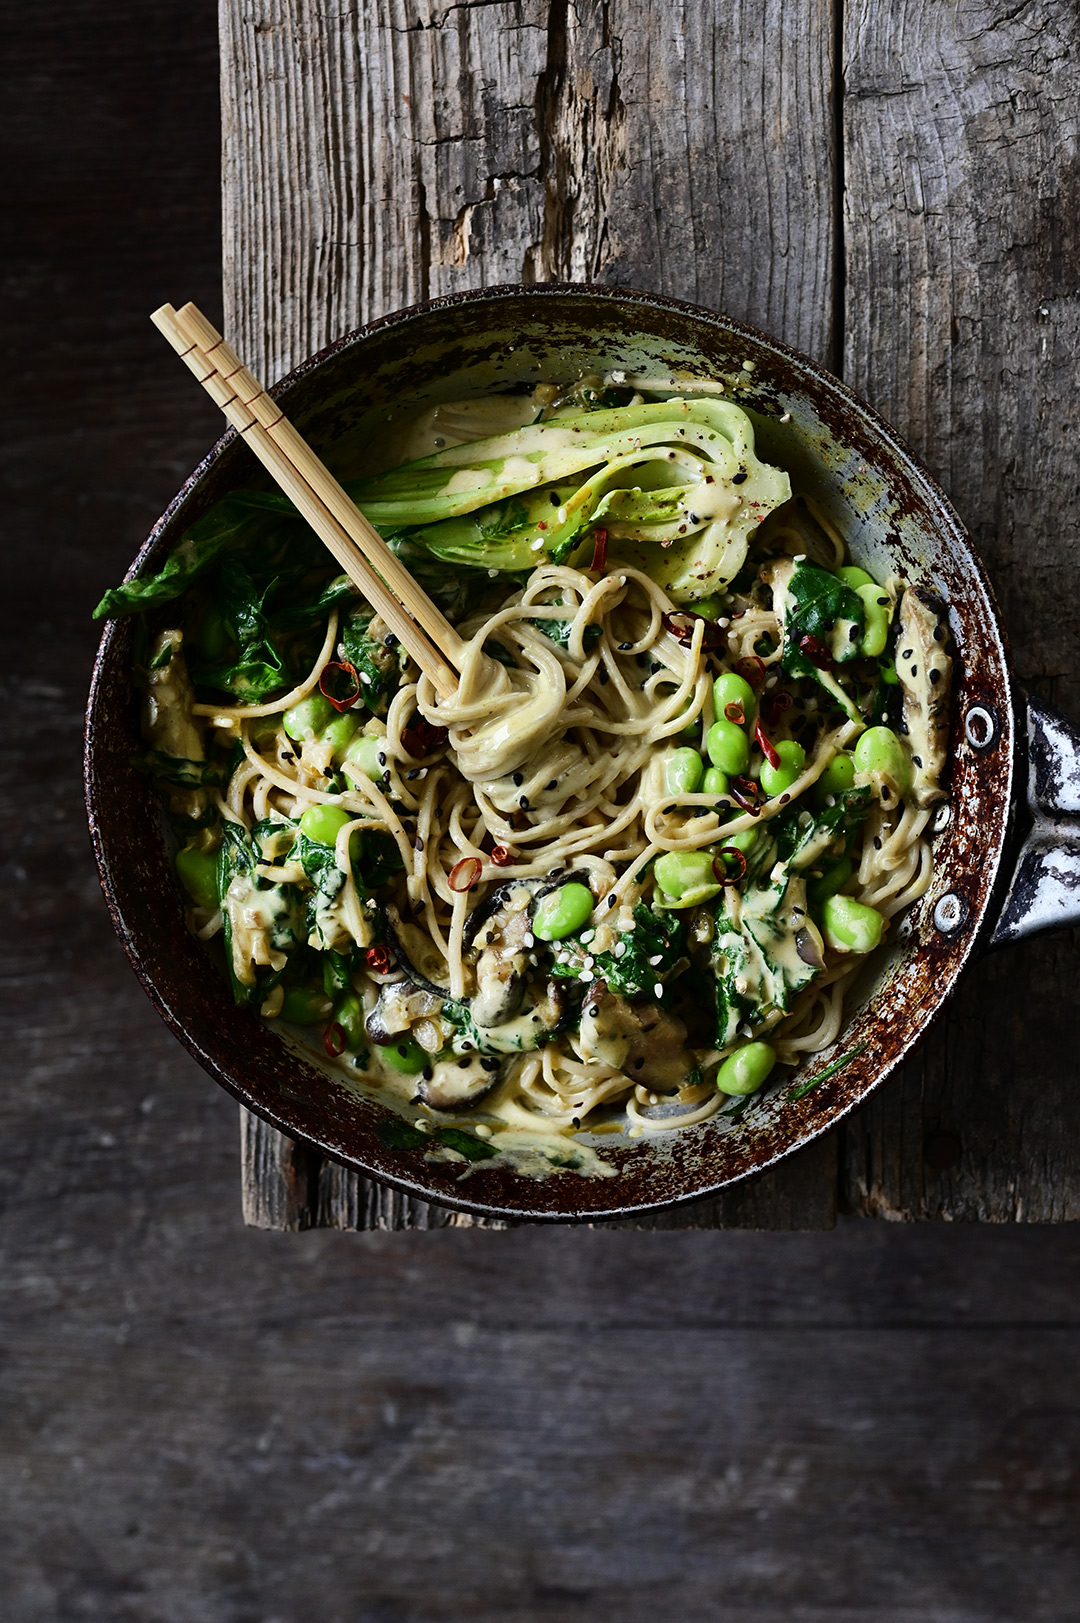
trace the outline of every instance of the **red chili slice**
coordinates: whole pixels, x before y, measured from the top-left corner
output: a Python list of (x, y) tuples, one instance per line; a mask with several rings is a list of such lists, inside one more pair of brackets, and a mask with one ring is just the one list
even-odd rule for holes
[[(319, 679), (319, 690), (338, 713), (351, 709), (356, 703), (362, 693), (362, 684), (356, 667), (350, 662), (330, 662), (324, 667)], [(341, 685), (336, 679), (339, 673), (343, 673), (349, 684), (348, 692), (335, 694), (329, 687)]]
[(755, 739), (769, 763), (775, 769), (779, 768), (781, 763), (779, 755), (775, 747), (766, 734), (760, 718), (756, 721), (754, 732)]
[(517, 859), (517, 853), (509, 846), (499, 844), (493, 847), (491, 854), (491, 862), (498, 867), (512, 865)]
[(791, 693), (783, 689), (779, 689), (764, 698), (761, 707), (763, 717), (767, 725), (773, 726), (785, 712), (790, 709), (793, 701)]
[(388, 948), (384, 945), (374, 945), (365, 950), (365, 962), (368, 968), (374, 972), (380, 974), (388, 973), (390, 966), (390, 954)]
[[(722, 885), (737, 885), (744, 878), (747, 868), (746, 858), (743, 852), (732, 846), (725, 846), (713, 858), (713, 871), (717, 881)], [(736, 858), (739, 865), (738, 870), (734, 875), (729, 872), (724, 858)]]
[(734, 666), (734, 670), (740, 675), (753, 687), (761, 687), (766, 679), (766, 668), (762, 659), (756, 655), (750, 655), (739, 659)]
[(811, 634), (806, 634), (800, 640), (799, 647), (810, 662), (823, 671), (832, 671), (835, 662), (832, 653), (817, 637)]
[(736, 776), (729, 779), (728, 792), (733, 800), (745, 811), (755, 817), (760, 815), (761, 808), (758, 803), (760, 794), (759, 785), (753, 780), (743, 776)]
[(422, 716), (418, 716), (411, 724), (402, 730), (401, 741), (410, 757), (414, 759), (422, 759), (433, 750), (441, 747), (447, 742), (448, 732), (446, 728), (435, 726)]
[(724, 713), (725, 718), (736, 725), (743, 726), (746, 720), (743, 706), (740, 701), (732, 701), (725, 706)]
[(481, 860), (474, 856), (466, 856), (454, 865), (448, 876), (448, 884), (451, 891), (459, 894), (471, 890), (479, 880), (483, 866)]
[(599, 528), (594, 531), (594, 549), (592, 561), (589, 567), (590, 572), (602, 572), (606, 566), (608, 534), (607, 529)]
[(348, 1040), (346, 1030), (340, 1023), (334, 1022), (327, 1026), (323, 1034), (323, 1046), (329, 1057), (334, 1058), (339, 1057), (345, 1050)]
[(665, 629), (674, 636), (685, 646), (689, 646), (693, 639), (695, 621), (701, 621), (705, 627), (702, 640), (702, 648), (707, 651), (716, 651), (725, 646), (726, 638), (724, 630), (713, 620), (689, 610), (677, 610), (662, 614), (662, 623)]

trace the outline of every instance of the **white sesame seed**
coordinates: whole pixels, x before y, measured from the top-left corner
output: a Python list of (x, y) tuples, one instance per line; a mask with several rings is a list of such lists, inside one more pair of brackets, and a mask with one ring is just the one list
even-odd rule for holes
[(594, 978), (594, 972), (590, 969), (587, 968), (582, 970), (580, 975), (580, 979), (585, 982), (591, 982)]
[(657, 967), (662, 961), (662, 956), (660, 953), (649, 958), (648, 962), (650, 967)]
[(487, 572), (489, 578), (494, 579), (498, 577), (499, 571), (494, 568), (490, 568)]
[(474, 1131), (477, 1136), (486, 1139), (493, 1137), (493, 1129), (485, 1123), (477, 1123), (474, 1127)]
[(788, 423), (791, 419), (791, 415), (789, 412), (785, 412), (779, 419), (781, 423)]
[(664, 988), (661, 982), (657, 982), (654, 986), (654, 996), (659, 999), (663, 996)]
[(616, 943), (614, 950), (614, 956), (618, 959), (625, 955), (627, 948), (625, 942), (620, 941)]
[(532, 948), (535, 943), (533, 933), (527, 932), (523, 939), (524, 946), (527, 948)]

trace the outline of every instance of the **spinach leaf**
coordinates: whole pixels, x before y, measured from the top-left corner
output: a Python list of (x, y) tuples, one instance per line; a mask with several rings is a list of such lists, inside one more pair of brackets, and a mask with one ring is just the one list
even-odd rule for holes
[[(621, 934), (617, 944), (621, 952), (603, 952), (595, 955), (593, 969), (594, 978), (605, 980), (611, 991), (630, 997), (652, 994), (655, 984), (667, 980), (684, 953), (686, 921), (674, 915), (657, 915), (642, 901), (634, 906), (632, 929)], [(557, 977), (579, 979), (589, 948), (576, 938), (568, 938), (559, 944), (563, 953), (569, 955), (569, 962), (553, 961), (550, 972)]]
[(338, 933), (338, 922), (332, 916), (332, 911), (345, 884), (346, 876), (338, 866), (334, 847), (312, 839), (300, 831), (290, 854), (300, 864), (313, 889), (307, 904), (307, 927), (309, 943), (325, 950)]
[(246, 702), (256, 701), (289, 684), (290, 677), (280, 653), (268, 634), (263, 602), (277, 583), (276, 578), (260, 588), (242, 560), (234, 555), (223, 560), (217, 576), (217, 602), (223, 623), (237, 651), (237, 659), (224, 667), (193, 669), (191, 675), (196, 685), (226, 691)]
[(222, 842), (218, 856), (218, 891), (222, 906), (223, 936), (227, 969), (235, 1003), (241, 1006), (251, 1004), (255, 994), (255, 988), (244, 985), (236, 976), (234, 964), (232, 916), (226, 902), (226, 895), (234, 879), (239, 876), (250, 882), (254, 881), (258, 853), (242, 825), (223, 819), (222, 826)]
[(462, 1155), (471, 1162), (475, 1162), (495, 1157), (499, 1153), (491, 1144), (461, 1129), (448, 1127), (437, 1129), (432, 1136), (441, 1143)]
[(865, 608), (856, 592), (827, 570), (813, 563), (801, 561), (796, 563), (787, 588), (788, 601), (784, 616), (784, 650), (781, 662), (788, 674), (818, 678), (820, 670), (801, 648), (802, 638), (812, 635), (839, 665), (859, 657), (861, 638), (865, 625)]
[[(572, 618), (559, 619), (543, 619), (533, 622), (537, 629), (558, 645), (565, 649), (569, 644)], [(582, 644), (584, 650), (587, 654), (592, 651), (600, 640), (601, 628), (597, 623), (590, 623), (584, 630)]]
[(185, 787), (219, 786), (226, 781), (225, 769), (220, 763), (208, 761), (196, 761), (174, 756), (160, 750), (146, 749), (132, 758), (132, 764), (155, 779)]
[(431, 1134), (412, 1124), (399, 1119), (381, 1122), (377, 1128), (378, 1136), (385, 1146), (392, 1150), (408, 1150), (432, 1147), (432, 1143), (440, 1143), (453, 1150), (471, 1162), (475, 1162), (495, 1157), (499, 1153), (492, 1145), (461, 1129), (449, 1127), (438, 1128)]
[(343, 622), (340, 633), (346, 659), (355, 666), (361, 682), (363, 700), (375, 715), (385, 716), (392, 698), (400, 685), (404, 654), (395, 640), (389, 647), (384, 640), (370, 636), (370, 628), (374, 615), (370, 609), (364, 606), (354, 610)]
[(352, 858), (354, 879), (361, 890), (369, 892), (375, 890), (394, 874), (404, 870), (404, 863), (395, 840), (387, 831), (380, 829), (359, 830), (353, 837)]
[(187, 532), (156, 575), (136, 578), (106, 592), (94, 611), (94, 619), (120, 616), (156, 607), (178, 597), (212, 565), (226, 549), (233, 548), (266, 528), (267, 523), (296, 512), (285, 499), (258, 492), (234, 492), (218, 503)]

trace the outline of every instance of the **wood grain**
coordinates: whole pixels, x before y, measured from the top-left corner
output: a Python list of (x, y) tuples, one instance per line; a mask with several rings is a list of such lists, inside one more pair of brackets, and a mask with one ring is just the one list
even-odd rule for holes
[[(398, 306), (460, 289), (507, 282), (582, 279), (649, 287), (738, 315), (821, 357), (833, 351), (834, 206), (832, 0), (705, 7), (687, 2), (649, 9), (615, 0), (594, 6), (559, 0), (379, 0), (224, 0), (221, 8), (226, 329), (259, 375), (276, 376), (342, 332)], [(251, 1222), (422, 1227), (450, 1220), (327, 1167), (317, 1202), (297, 1195), (297, 1155), (282, 1136), (258, 1123), (245, 1123), (244, 1208)], [(836, 1139), (832, 1136), (753, 1184), (659, 1221), (662, 1226), (818, 1227), (834, 1221)]]
[[(1012, 637), (1018, 679), (1075, 719), (1080, 713), (1080, 458), (1076, 357), (1080, 346), (1080, 174), (1076, 70), (1080, 23), (1075, 6), (1050, 0), (944, 5), (923, 0), (897, 8), (855, 3), (845, 8), (845, 376), (899, 428), (952, 495), (989, 568)], [(886, 1216), (1053, 1222), (1080, 1217), (1080, 1094), (1076, 1086), (1077, 938), (1074, 932), (1006, 948), (976, 969), (914, 1065), (848, 1124), (844, 1157), (845, 1196), (852, 1209)]]

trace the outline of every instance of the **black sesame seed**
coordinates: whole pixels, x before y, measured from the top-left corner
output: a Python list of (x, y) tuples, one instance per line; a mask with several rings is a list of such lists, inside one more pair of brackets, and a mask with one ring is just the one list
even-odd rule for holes
[(854, 641), (858, 640), (861, 634), (858, 627), (853, 624), (849, 629), (849, 640)]
[(632, 647), (632, 643), (624, 641), (618, 645), (618, 651), (623, 652), (629, 651)]
[(911, 659), (913, 655), (913, 651), (910, 647), (901, 651), (900, 657), (904, 659)]
[(897, 730), (902, 736), (907, 736), (909, 732), (909, 728), (905, 720), (901, 717), (897, 723)]
[(697, 525), (701, 523), (701, 520), (697, 514), (693, 512), (688, 512), (687, 517), (690, 524)]
[(387, 758), (385, 752), (377, 752), (377, 763), (381, 766), (385, 767), (387, 764)]
[(500, 1060), (493, 1058), (484, 1058), (480, 1060), (481, 1067), (488, 1072), (498, 1071)]
[(616, 905), (618, 899), (615, 894), (611, 894), (607, 899), (607, 905), (609, 909)]
[(644, 1065), (644, 1058), (639, 1058), (634, 1061), (634, 1070), (641, 1070)]
[(650, 674), (655, 674), (663, 668), (661, 663), (657, 661), (653, 661), (650, 666)]
[(880, 850), (882, 847), (882, 841), (879, 836), (875, 836), (873, 842), (875, 850)]
[(580, 1119), (576, 1116), (574, 1116), (571, 1123), (574, 1128), (580, 1128)]
[(518, 803), (521, 810), (526, 811), (529, 809), (530, 805), (528, 798), (524, 796), (521, 796)]
[(934, 628), (933, 635), (933, 640), (936, 642), (941, 642), (945, 635), (943, 627), (939, 624)]
[(406, 773), (406, 777), (407, 781), (413, 781), (418, 777), (420, 769), (412, 769)]
[(917, 677), (918, 671), (918, 667), (913, 663), (910, 669), (910, 675), (913, 677)]
[(549, 499), (552, 505), (556, 507), (560, 506), (560, 498), (556, 491), (549, 492)]
[(519, 772), (515, 772), (512, 776), (512, 783), (519, 788), (523, 782), (523, 773)]
[(458, 1067), (463, 1069), (468, 1068), (471, 1064), (471, 1057), (466, 1056), (458, 1060)]
[(408, 1053), (407, 1045), (402, 1044), (397, 1045), (397, 1051), (401, 1057), (406, 1057)]
[(748, 476), (747, 470), (740, 468), (738, 472), (732, 477), (732, 483), (737, 485), (745, 482)]
[(384, 638), (384, 647), (392, 648), (398, 645), (399, 640), (396, 634), (392, 632), (388, 632)]
[(606, 685), (609, 680), (609, 673), (606, 668), (602, 668), (599, 674), (599, 679), (600, 685)]
[(783, 793), (780, 798), (780, 804), (787, 804), (791, 798), (789, 793)]
[(557, 787), (557, 779), (555, 780), (551, 780), (545, 787), (545, 792), (549, 792), (554, 791)]
[(931, 684), (935, 684), (939, 682), (941, 678), (941, 672), (936, 668), (929, 669), (928, 676)]
[(878, 597), (877, 602), (878, 606), (888, 606), (889, 602), (889, 598), (883, 595)]
[(923, 764), (921, 758), (916, 755), (912, 755), (912, 762), (915, 767), (921, 769)]

